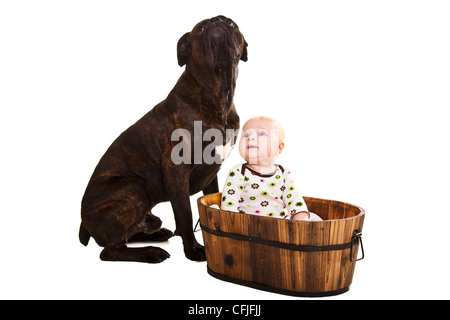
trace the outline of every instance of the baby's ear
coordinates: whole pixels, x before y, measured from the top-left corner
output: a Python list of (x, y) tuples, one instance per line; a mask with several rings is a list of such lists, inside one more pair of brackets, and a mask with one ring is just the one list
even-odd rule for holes
[(281, 154), (284, 149), (285, 145), (284, 142), (280, 142), (279, 147), (279, 154)]

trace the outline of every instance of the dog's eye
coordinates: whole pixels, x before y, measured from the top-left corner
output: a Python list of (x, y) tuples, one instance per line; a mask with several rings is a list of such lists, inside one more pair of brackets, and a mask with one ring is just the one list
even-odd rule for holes
[(234, 24), (232, 20), (231, 19), (227, 19), (227, 23), (229, 26), (233, 26)]

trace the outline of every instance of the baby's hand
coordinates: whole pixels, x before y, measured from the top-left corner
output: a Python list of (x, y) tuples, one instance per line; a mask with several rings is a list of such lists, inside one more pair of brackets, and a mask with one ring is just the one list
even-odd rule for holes
[(296, 213), (290, 218), (293, 220), (309, 220), (310, 216), (310, 213), (306, 211), (302, 211), (302, 212)]
[(321, 219), (317, 214), (311, 212), (303, 211), (298, 213), (297, 213), (292, 216), (291, 219), (294, 220), (313, 221), (323, 221), (322, 217)]

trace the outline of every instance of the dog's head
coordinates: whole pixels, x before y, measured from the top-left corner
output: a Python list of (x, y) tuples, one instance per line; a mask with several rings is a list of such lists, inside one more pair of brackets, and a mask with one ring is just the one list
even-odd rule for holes
[(177, 47), (178, 64), (181, 66), (192, 64), (199, 66), (205, 65), (209, 67), (233, 64), (237, 64), (240, 60), (247, 61), (247, 44), (236, 23), (232, 20), (223, 16), (218, 16), (213, 18), (204, 20), (197, 24), (192, 31), (187, 33), (180, 38)]

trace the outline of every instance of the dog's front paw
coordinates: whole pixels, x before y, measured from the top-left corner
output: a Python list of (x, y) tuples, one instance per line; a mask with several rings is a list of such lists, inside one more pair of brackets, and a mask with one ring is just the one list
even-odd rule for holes
[(204, 246), (201, 245), (197, 243), (193, 247), (189, 248), (190, 249), (185, 248), (185, 254), (188, 259), (195, 261), (206, 261), (206, 256)]

